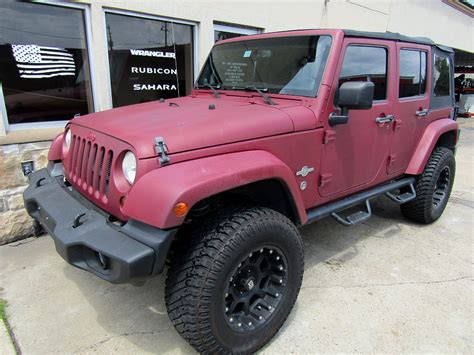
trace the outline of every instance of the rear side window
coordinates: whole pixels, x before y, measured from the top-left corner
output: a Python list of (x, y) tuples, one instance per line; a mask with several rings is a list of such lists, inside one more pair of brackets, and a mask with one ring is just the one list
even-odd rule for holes
[(399, 97), (401, 98), (422, 95), (426, 92), (427, 69), (427, 53), (425, 52), (415, 50), (401, 49), (400, 52), (399, 86)]
[(450, 83), (449, 66), (449, 62), (448, 57), (442, 56), (435, 54), (434, 57), (434, 66), (433, 70), (434, 82), (434, 86), (433, 90), (434, 96), (450, 96)]
[(346, 50), (339, 79), (339, 87), (343, 82), (354, 81), (371, 81), (375, 84), (374, 93), (374, 100), (382, 100), (386, 99), (387, 83), (387, 49), (380, 47), (351, 45), (346, 48)]

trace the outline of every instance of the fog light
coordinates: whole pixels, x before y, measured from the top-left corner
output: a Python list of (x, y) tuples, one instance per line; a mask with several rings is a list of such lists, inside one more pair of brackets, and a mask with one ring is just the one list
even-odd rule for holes
[(174, 214), (179, 217), (184, 216), (188, 211), (188, 207), (186, 203), (182, 202), (180, 202), (175, 205), (173, 209)]

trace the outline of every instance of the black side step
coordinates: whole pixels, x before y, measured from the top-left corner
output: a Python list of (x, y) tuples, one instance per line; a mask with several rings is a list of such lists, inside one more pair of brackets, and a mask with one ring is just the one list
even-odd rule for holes
[[(382, 185), (380, 185), (365, 191), (357, 193), (346, 198), (307, 210), (308, 219), (307, 223), (311, 223), (331, 215), (337, 220), (345, 225), (349, 226), (366, 220), (371, 216), (370, 199), (374, 198), (387, 193), (391, 193), (397, 203), (403, 203), (417, 196), (416, 195), (413, 186), (415, 182), (415, 177), (407, 177)], [(337, 213), (355, 206), (365, 201), (367, 208), (367, 212), (361, 211), (347, 217), (342, 217)], [(395, 195), (390, 192), (407, 186), (411, 186), (411, 192), (399, 195)], [(345, 222), (341, 222), (337, 217), (338, 217)], [(409, 196), (405, 194), (411, 194)]]
[(351, 226), (365, 221), (369, 219), (372, 215), (370, 201), (368, 198), (365, 202), (366, 206), (366, 211), (358, 211), (354, 213), (347, 216), (343, 217), (339, 214), (336, 212), (334, 212), (330, 215), (334, 218), (340, 223), (346, 226)]
[(385, 195), (391, 199), (393, 201), (399, 204), (402, 204), (412, 200), (416, 198), (416, 194), (415, 189), (413, 184), (409, 184), (410, 190), (409, 192), (399, 193), (401, 194), (396, 195), (390, 191), (386, 192)]

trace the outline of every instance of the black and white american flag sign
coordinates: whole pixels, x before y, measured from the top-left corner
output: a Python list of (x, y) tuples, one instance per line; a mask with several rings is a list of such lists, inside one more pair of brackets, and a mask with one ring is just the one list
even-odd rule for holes
[(34, 79), (38, 79), (49, 78), (59, 76), (75, 76), (75, 63), (72, 55), (65, 48), (39, 46), (37, 45), (16, 45), (12, 44), (12, 50), (21, 78)]

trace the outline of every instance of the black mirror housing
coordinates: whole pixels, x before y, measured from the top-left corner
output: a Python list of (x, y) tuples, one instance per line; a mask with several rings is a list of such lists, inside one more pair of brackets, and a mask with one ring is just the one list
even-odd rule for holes
[(356, 81), (352, 82), (346, 82), (341, 85), (339, 89), (338, 105), (342, 108), (349, 109), (370, 109), (372, 106), (374, 94), (374, 83), (369, 81)]
[(369, 109), (372, 107), (374, 94), (374, 83), (369, 81), (355, 81), (353, 82), (345, 82), (340, 86), (338, 94), (337, 104), (341, 109), (341, 114), (332, 113), (329, 118), (329, 124), (331, 127), (337, 125), (347, 123), (349, 118), (348, 113), (348, 109)]

